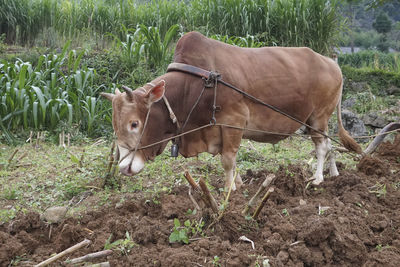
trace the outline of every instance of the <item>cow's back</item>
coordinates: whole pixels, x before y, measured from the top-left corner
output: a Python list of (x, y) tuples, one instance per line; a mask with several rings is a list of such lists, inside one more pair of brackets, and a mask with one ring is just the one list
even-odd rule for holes
[[(324, 87), (328, 84), (335, 86), (340, 85), (342, 78), (340, 69), (334, 61), (315, 52), (308, 48), (265, 47), (263, 48), (241, 48), (223, 43), (219, 41), (208, 38), (197, 32), (190, 32), (182, 37), (178, 42), (176, 47), (174, 59), (175, 62), (190, 64), (207, 70), (211, 70), (219, 72), (224, 80), (231, 83), (247, 92), (266, 97), (273, 97), (278, 91), (282, 94), (287, 94), (285, 87), (291, 92), (297, 87), (308, 88)], [(265, 90), (259, 90), (261, 86)]]
[[(267, 103), (275, 106), (287, 113), (305, 122), (313, 112), (324, 109), (329, 110), (323, 112), (333, 112), (340, 96), (340, 90), (342, 82), (342, 77), (340, 69), (334, 61), (315, 52), (308, 48), (267, 47), (261, 48), (242, 48), (230, 45), (208, 38), (196, 32), (190, 32), (180, 39), (176, 47), (174, 61), (192, 65), (208, 70), (218, 71), (224, 81), (228, 82)], [(298, 128), (300, 124), (296, 124), (264, 106), (256, 104), (248, 99), (243, 100), (244, 96), (234, 93), (231, 89), (225, 88), (218, 92), (221, 106), (226, 110), (245, 102), (247, 108), (242, 108), (240, 112), (247, 112), (247, 126), (263, 130), (291, 133)]]

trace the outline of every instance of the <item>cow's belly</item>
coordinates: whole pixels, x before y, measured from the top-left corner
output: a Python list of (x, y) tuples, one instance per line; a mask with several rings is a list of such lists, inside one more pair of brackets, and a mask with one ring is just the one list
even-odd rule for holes
[[(288, 137), (294, 133), (301, 127), (301, 124), (296, 122), (293, 120), (275, 112), (276, 111), (268, 110), (268, 107), (261, 107), (261, 111), (259, 108), (253, 113), (252, 111), (246, 127), (247, 130), (244, 131), (243, 138), (253, 140), (259, 142), (270, 143), (274, 144)], [(311, 113), (311, 107), (306, 109), (305, 108), (302, 112), (298, 112), (296, 118), (303, 122), (305, 122)]]
[(284, 139), (288, 137), (288, 135), (267, 134), (263, 133), (257, 133), (253, 131), (245, 131), (243, 137), (245, 139), (253, 140), (254, 141), (258, 142), (275, 144)]

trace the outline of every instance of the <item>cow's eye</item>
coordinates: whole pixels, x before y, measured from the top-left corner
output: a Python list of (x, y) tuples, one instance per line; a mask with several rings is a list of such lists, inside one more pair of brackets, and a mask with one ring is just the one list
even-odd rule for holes
[(132, 129), (137, 128), (138, 124), (138, 121), (133, 121), (131, 124)]

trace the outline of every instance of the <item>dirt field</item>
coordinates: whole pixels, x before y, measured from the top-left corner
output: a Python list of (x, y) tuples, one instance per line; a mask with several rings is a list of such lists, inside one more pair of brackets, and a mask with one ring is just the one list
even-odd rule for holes
[[(33, 265), (87, 238), (93, 242), (90, 246), (72, 254), (71, 258), (102, 250), (111, 235), (109, 243), (119, 239), (126, 239), (126, 232), (130, 233), (131, 243), (130, 252), (124, 253), (115, 249), (113, 255), (98, 261), (109, 261), (112, 266), (331, 266), (399, 266), (400, 260), (400, 134), (393, 143), (384, 143), (374, 155), (361, 160), (356, 171), (341, 170), (339, 165), (340, 176), (328, 179), (319, 187), (307, 187), (305, 180), (309, 175), (301, 166), (289, 166), (278, 171), (273, 185), (275, 189), (256, 222), (241, 215), (244, 205), (257, 190), (268, 172), (248, 172), (244, 175), (245, 185), (232, 195), (231, 201), (223, 217), (211, 227), (207, 229), (213, 219), (208, 210), (189, 215), (188, 210), (193, 208), (193, 204), (187, 196), (188, 186), (177, 186), (172, 193), (161, 197), (159, 205), (145, 200), (138, 194), (121, 204), (116, 199), (111, 208), (87, 212), (78, 218), (69, 218), (62, 222), (51, 227), (42, 221), (37, 213), (22, 214), (9, 223), (0, 226), (0, 266), (6, 266), (12, 262), (21, 265)], [(178, 218), (182, 224), (186, 220), (205, 223), (200, 232), (191, 237), (189, 244), (177, 243), (170, 244), (169, 239), (174, 223), (173, 218)], [(238, 240), (241, 235), (253, 240), (256, 249), (252, 249), (251, 243)], [(63, 265), (61, 260), (53, 266)], [(216, 197), (222, 202), (223, 195)], [(223, 185), (212, 184), (218, 188)]]

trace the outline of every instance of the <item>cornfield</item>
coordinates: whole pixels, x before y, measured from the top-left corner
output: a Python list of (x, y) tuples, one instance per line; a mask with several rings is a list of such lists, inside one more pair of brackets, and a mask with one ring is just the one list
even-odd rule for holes
[(336, 11), (336, 0), (331, 1), (323, 0), (194, 0), (190, 1), (178, 0), (159, 0), (147, 1), (121, 0), (4, 0), (0, 1), (0, 33), (6, 33), (6, 39), (8, 43), (12, 43), (33, 45), (39, 38), (46, 39), (48, 33), (64, 40), (92, 37), (97, 43), (104, 40), (110, 33), (123, 39), (122, 24), (127, 28), (135, 28), (140, 24), (159, 28), (161, 36), (165, 35), (171, 26), (177, 24), (182, 25), (184, 31), (198, 30), (208, 35), (218, 34), (233, 36), (256, 36), (258, 40), (264, 42), (268, 45), (291, 46), (308, 46), (319, 52), (326, 53), (335, 45), (340, 23)]
[(38, 130), (49, 129), (55, 129), (61, 120), (70, 125), (73, 123), (81, 124), (82, 128), (90, 134), (92, 129), (94, 119), (102, 114), (98, 111), (101, 104), (96, 96), (98, 91), (104, 88), (94, 85), (95, 71), (88, 68), (78, 69), (79, 63), (84, 52), (78, 53), (74, 50), (70, 50), (67, 54), (68, 43), (60, 55), (50, 54), (41, 56), (37, 65), (33, 66), (28, 62), (17, 60), (14, 64), (4, 60), (0, 60), (0, 119), (2, 126), (9, 130), (26, 129), (34, 129)]

